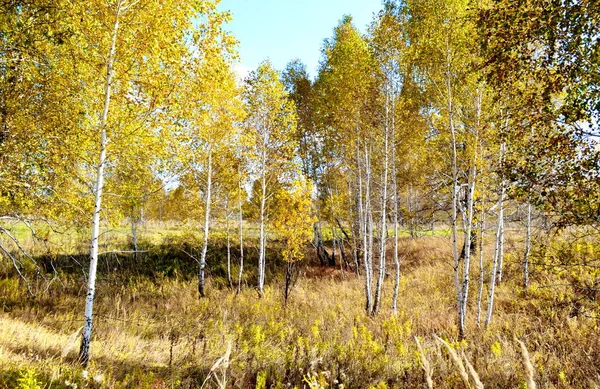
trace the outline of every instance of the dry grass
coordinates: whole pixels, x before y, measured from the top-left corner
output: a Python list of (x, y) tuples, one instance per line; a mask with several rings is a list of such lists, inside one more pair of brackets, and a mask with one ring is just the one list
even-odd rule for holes
[(478, 374), (473, 366), (469, 361), (464, 352), (462, 352), (462, 358), (464, 361), (466, 365), (470, 375), (473, 380), (475, 384), (475, 388), (478, 389), (484, 389), (484, 386), (480, 379), (480, 378)]
[[(349, 271), (311, 266), (303, 268), (288, 305), (284, 307), (280, 275), (273, 273), (262, 300), (250, 286), (237, 295), (222, 286), (217, 274), (211, 276), (208, 299), (198, 300), (193, 274), (156, 275), (152, 277), (115, 273), (102, 274), (99, 280), (91, 364), (85, 375), (75, 362), (83, 301), (83, 281), (78, 273), (60, 273), (60, 282), (53, 283), (47, 293), (32, 300), (25, 300), (23, 287), (7, 269), (0, 285), (0, 387), (15, 388), (19, 378), (33, 372), (43, 387), (64, 388), (66, 381), (90, 388), (201, 388), (253, 388), (264, 379), (265, 388), (305, 387), (309, 382), (332, 388), (461, 388), (472, 383), (477, 388), (504, 388), (531, 385), (534, 376), (540, 388), (588, 388), (599, 384), (600, 349), (597, 342), (598, 320), (583, 316), (571, 317), (572, 308), (562, 303), (568, 296), (558, 296), (551, 290), (537, 287), (535, 280), (529, 293), (519, 293), (519, 273), (506, 271), (506, 281), (499, 286), (493, 324), (487, 331), (479, 330), (475, 322), (474, 300), (469, 309), (468, 338), (458, 342), (450, 245), (447, 237), (425, 237), (417, 239), (402, 239), (403, 272), (397, 317), (391, 314), (392, 278), (388, 279), (384, 288), (382, 313), (373, 319), (364, 315), (364, 288), (361, 280)], [(523, 350), (512, 339), (525, 337), (530, 348), (525, 366)], [(507, 256), (507, 269), (516, 266), (518, 258)], [(435, 341), (434, 333), (446, 341)]]
[(434, 337), (447, 351), (455, 365), (457, 370), (461, 377), (466, 388), (470, 388), (469, 381), (469, 377), (463, 363), (461, 359), (456, 352), (447, 342), (435, 335)]
[(422, 347), (420, 342), (416, 336), (415, 341), (420, 356), (423, 369), (425, 374), (425, 378), (427, 385), (428, 389), (433, 389), (433, 369), (430, 364)]
[(526, 380), (528, 389), (538, 389), (534, 379), (535, 370), (531, 362), (528, 350), (523, 342), (515, 338), (520, 347), (521, 354), (523, 361), (523, 365), (526, 372)]

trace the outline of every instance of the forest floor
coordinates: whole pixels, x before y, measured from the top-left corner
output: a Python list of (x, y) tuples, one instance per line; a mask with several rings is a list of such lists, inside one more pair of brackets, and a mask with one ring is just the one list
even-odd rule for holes
[[(82, 324), (85, 287), (85, 266), (86, 256), (72, 253), (36, 258), (50, 273), (49, 260), (58, 271), (52, 282), (32, 280), (32, 286), (40, 285), (35, 298), (27, 296), (25, 285), (7, 263), (0, 270), (0, 388), (323, 388), (427, 388), (426, 363), (434, 388), (479, 388), (478, 379), (485, 388), (532, 388), (531, 378), (542, 388), (600, 388), (600, 342), (598, 317), (578, 309), (582, 302), (567, 288), (545, 286), (561, 284), (560, 276), (534, 272), (531, 287), (523, 292), (519, 250), (522, 240), (515, 236), (508, 240), (503, 282), (498, 286), (491, 326), (485, 329), (477, 324), (478, 259), (473, 262), (467, 336), (459, 342), (450, 240), (445, 235), (401, 239), (402, 274), (397, 315), (391, 313), (394, 268), (390, 262), (380, 312), (375, 318), (364, 315), (364, 281), (349, 270), (319, 266), (307, 262), (298, 266), (298, 278), (288, 303), (284, 306), (282, 266), (271, 260), (265, 296), (260, 299), (253, 287), (256, 251), (248, 247), (248, 266), (241, 294), (227, 288), (224, 263), (224, 246), (212, 247), (207, 298), (198, 299), (192, 247), (183, 237), (165, 237), (141, 244), (148, 251), (135, 260), (130, 255), (110, 256), (100, 262), (95, 309), (91, 363), (84, 371), (76, 361)], [(486, 270), (491, 256), (492, 242), (486, 242), (485, 254)], [(482, 322), (487, 304), (487, 287), (484, 292)], [(436, 336), (446, 340), (457, 359)]]

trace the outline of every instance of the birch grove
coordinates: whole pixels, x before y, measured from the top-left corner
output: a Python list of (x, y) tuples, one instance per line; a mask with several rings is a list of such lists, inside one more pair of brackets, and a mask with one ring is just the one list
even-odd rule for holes
[[(576, 297), (567, 318), (589, 316), (597, 299), (596, 245), (591, 239), (598, 226), (600, 175), (598, 65), (599, 6), (589, 1), (514, 4), (508, 0), (473, 3), (463, 0), (387, 0), (363, 30), (350, 15), (342, 16), (324, 41), (315, 75), (300, 59), (292, 59), (284, 69), (267, 59), (242, 77), (237, 41), (227, 29), (232, 16), (218, 1), (92, 0), (85, 2), (7, 1), (0, 17), (0, 254), (31, 299), (41, 298), (68, 269), (76, 269), (83, 317), (78, 361), (85, 368), (92, 358), (98, 300), (112, 286), (103, 276), (130, 261), (139, 274), (152, 271), (152, 289), (167, 277), (187, 285), (193, 267), (193, 294), (201, 298), (184, 309), (208, 306), (226, 284), (232, 312), (248, 293), (257, 293), (261, 305), (280, 295), (284, 307), (293, 306), (295, 288), (305, 288), (299, 300), (308, 299), (306, 289), (319, 277), (357, 288), (353, 303), (361, 308), (353, 321), (352, 346), (367, 323), (382, 323), (381, 332), (411, 331), (412, 316), (422, 312), (404, 303), (425, 290), (448, 306), (449, 336), (462, 340), (497, 329), (497, 316), (507, 314), (507, 292), (516, 284), (523, 302), (538, 299), (542, 289), (566, 288)], [(52, 244), (61, 239), (76, 248), (85, 235), (85, 265)], [(428, 269), (437, 276), (443, 267), (444, 291), (432, 289), (440, 280), (414, 280), (415, 269)], [(317, 319), (294, 347), (322, 340)], [(175, 331), (169, 333), (169, 367), (184, 343)], [(270, 385), (261, 370), (250, 379), (257, 387)], [(310, 386), (321, 378), (312, 371), (301, 378)], [(250, 328), (260, 344), (264, 323)], [(422, 361), (431, 350), (418, 341)], [(193, 356), (200, 338), (188, 342)], [(547, 283), (551, 272), (561, 283)]]

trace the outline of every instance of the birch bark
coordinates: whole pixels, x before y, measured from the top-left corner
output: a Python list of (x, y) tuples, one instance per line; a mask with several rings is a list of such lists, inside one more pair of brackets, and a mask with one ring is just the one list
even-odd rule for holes
[[(495, 246), (489, 292), (487, 314), (486, 313), (485, 327), (488, 327), (491, 322), (494, 300), (494, 296), (498, 270), (499, 266), (500, 258), (503, 254), (503, 206), (505, 191), (504, 177), (501, 180), (501, 187), (499, 200), (498, 223), (496, 234)], [(505, 149), (505, 145), (502, 143), (500, 153), (500, 165), (502, 165)]]
[(266, 180), (266, 138), (263, 147), (262, 158), (261, 187), (260, 221), (260, 233), (259, 237), (260, 241), (258, 271), (258, 291), (259, 297), (262, 297), (264, 292), (265, 268), (265, 218), (266, 196), (267, 183)]
[(384, 131), (384, 165), (383, 182), (381, 200), (381, 216), (379, 257), (378, 278), (376, 289), (375, 300), (373, 310), (374, 314), (378, 313), (380, 305), (382, 289), (385, 278), (386, 264), (387, 219), (387, 204), (388, 176), (389, 154), (389, 146), (388, 142), (389, 132), (389, 92), (386, 90), (385, 118)]
[(200, 297), (205, 297), (205, 271), (210, 227), (211, 196), (212, 188), (212, 150), (209, 148), (207, 167), (207, 188), (205, 204), (204, 236), (203, 244), (200, 261), (199, 272), (198, 290)]
[(116, 55), (116, 46), (122, 2), (119, 2), (115, 14), (115, 20), (111, 36), (111, 41), (106, 68), (107, 69), (104, 96), (103, 110), (100, 117), (100, 152), (97, 170), (95, 188), (95, 200), (92, 229), (90, 257), (90, 265), (88, 279), (84, 317), (84, 325), (79, 355), (79, 361), (84, 367), (88, 364), (90, 356), (90, 345), (92, 332), (93, 316), (93, 309), (98, 258), (98, 247), (100, 231), (100, 214), (102, 210), (102, 195), (104, 183), (104, 167), (106, 162), (107, 152), (107, 132), (106, 130), (110, 105), (112, 88), (112, 81), (114, 74), (114, 70), (113, 66)]
[(239, 239), (240, 251), (239, 266), (237, 288), (237, 293), (241, 293), (241, 288), (244, 266), (244, 249), (243, 228), (243, 224), (242, 201), (242, 193), (241, 195), (243, 189), (241, 185), (241, 180), (240, 182), (239, 188), (240, 192), (238, 199), (238, 209)]

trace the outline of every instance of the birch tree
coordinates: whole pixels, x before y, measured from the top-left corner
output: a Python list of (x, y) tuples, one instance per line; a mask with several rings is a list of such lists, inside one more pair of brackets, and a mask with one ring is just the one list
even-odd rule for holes
[[(398, 143), (411, 144), (411, 137), (401, 131), (397, 131), (397, 109), (401, 107), (401, 92), (404, 86), (406, 63), (406, 19), (400, 8), (392, 3), (387, 3), (374, 22), (369, 43), (380, 68), (380, 90), (383, 102), (383, 174), (380, 186), (382, 192), (381, 209), (380, 243), (379, 252), (380, 259), (379, 274), (375, 299), (374, 312), (379, 308), (386, 265), (386, 246), (388, 230), (386, 221), (388, 217), (387, 213), (388, 197), (388, 182), (391, 177), (391, 190), (393, 230), (393, 257), (396, 271), (392, 301), (392, 311), (396, 313), (400, 279), (400, 261), (398, 253), (399, 205), (398, 166), (399, 160), (406, 161), (397, 154)], [(410, 112), (410, 114), (418, 116), (418, 112)], [(410, 151), (418, 154), (418, 148)], [(412, 128), (413, 133), (420, 133)]]
[(373, 57), (365, 40), (353, 25), (351, 17), (345, 16), (335, 28), (333, 37), (326, 41), (322, 50), (323, 60), (315, 86), (315, 90), (319, 115), (315, 119), (323, 141), (323, 157), (327, 168), (349, 178), (347, 187), (352, 189), (349, 196), (353, 216), (355, 220), (350, 220), (353, 236), (357, 238), (354, 250), (358, 259), (360, 251), (361, 265), (365, 279), (366, 310), (368, 314), (373, 314), (373, 269), (372, 265), (373, 251), (373, 211), (371, 190), (372, 186), (372, 140), (374, 132), (374, 114), (377, 101), (376, 75), (378, 71)]
[(296, 145), (294, 138), (296, 123), (295, 107), (288, 96), (280, 79), (280, 74), (274, 69), (268, 60), (260, 64), (257, 70), (253, 71), (245, 81), (244, 99), (247, 113), (245, 127), (251, 139), (251, 155), (255, 181), (259, 189), (254, 193), (259, 197), (254, 200), (258, 203), (259, 235), (258, 282), (257, 286), (259, 297), (263, 295), (265, 282), (266, 260), (267, 227), (270, 217), (268, 213), (269, 200), (272, 195), (270, 188), (292, 168), (293, 155)]
[[(471, 12), (466, 1), (458, 0), (449, 2), (432, 2), (412, 1), (408, 2), (409, 22), (409, 36), (416, 66), (423, 79), (429, 95), (432, 130), (437, 134), (438, 142), (447, 142), (447, 157), (450, 162), (448, 177), (450, 182), (450, 217), (454, 278), (458, 317), (459, 337), (465, 337), (471, 256), (471, 243), (473, 236), (474, 204), (477, 173), (478, 138), (482, 135), (482, 100), (485, 93), (485, 85), (480, 84), (473, 66), (478, 60), (474, 37), (475, 29)], [(459, 251), (459, 227), (462, 223), (463, 249)]]
[[(98, 158), (95, 164), (94, 199), (90, 259), (82, 340), (79, 359), (84, 366), (88, 363), (92, 330), (93, 304), (95, 295), (101, 215), (103, 211), (103, 193), (107, 167), (112, 153), (125, 153), (128, 143), (138, 139), (151, 139), (157, 136), (165, 136), (169, 125), (158, 125), (167, 115), (167, 103), (171, 101), (173, 91), (183, 74), (181, 61), (188, 53), (184, 35), (192, 29), (192, 18), (210, 10), (210, 2), (204, 7), (197, 3), (170, 3), (151, 1), (131, 1), (117, 0), (91, 2), (69, 6), (70, 21), (75, 28), (71, 40), (74, 57), (86, 64), (85, 70), (90, 71), (88, 89), (103, 89), (99, 101), (90, 100), (87, 111), (91, 133), (96, 133), (97, 141), (94, 148)], [(100, 78), (94, 69), (100, 65), (104, 70)], [(136, 131), (126, 131), (134, 127)]]
[(294, 271), (295, 265), (305, 257), (303, 251), (305, 246), (312, 238), (312, 226), (314, 218), (311, 214), (311, 195), (312, 189), (310, 183), (300, 176), (286, 186), (281, 186), (274, 196), (273, 217), (272, 223), (279, 236), (283, 243), (282, 256), (286, 266), (284, 284), (284, 303), (287, 303), (293, 285)]
[[(487, 312), (485, 322), (485, 326), (488, 327), (491, 322), (494, 303), (495, 289), (497, 283), (499, 279), (498, 275), (500, 271), (503, 253), (504, 233), (504, 205), (506, 186), (505, 178), (501, 175), (500, 180), (500, 192), (497, 207), (498, 205), (498, 211), (497, 226), (495, 238), (495, 242), (490, 281)], [(499, 165), (502, 166), (505, 157), (506, 147), (504, 143), (501, 146), (499, 156)]]

